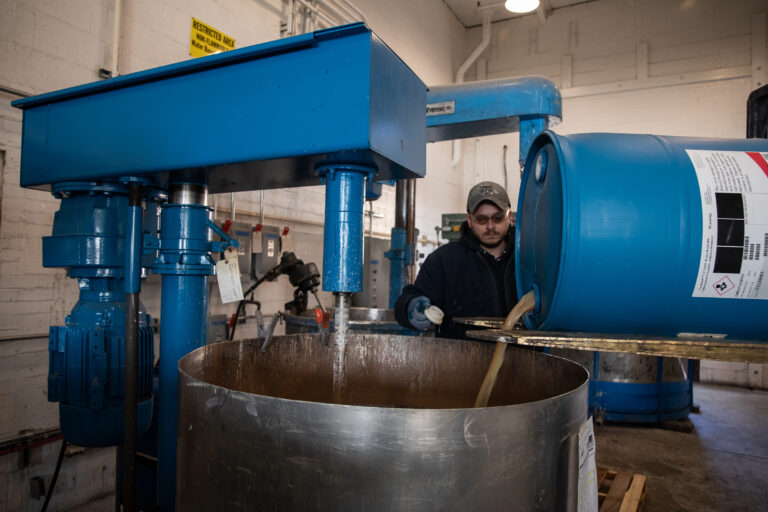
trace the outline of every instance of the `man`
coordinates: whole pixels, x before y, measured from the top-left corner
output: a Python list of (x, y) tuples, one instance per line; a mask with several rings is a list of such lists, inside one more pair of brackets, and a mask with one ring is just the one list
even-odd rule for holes
[(514, 260), (514, 229), (511, 225), (510, 201), (503, 187), (493, 182), (481, 182), (471, 189), (468, 196), (466, 221), (461, 225), (461, 236), (459, 240), (442, 246), (429, 255), (423, 264), (414, 284), (406, 286), (395, 304), (395, 316), (400, 325), (413, 329), (426, 330), (432, 324), (423, 312), (431, 305), (439, 307), (445, 315), (442, 323), (437, 328), (437, 336), (465, 339), (468, 327), (454, 322), (453, 317), (505, 317), (517, 302)]

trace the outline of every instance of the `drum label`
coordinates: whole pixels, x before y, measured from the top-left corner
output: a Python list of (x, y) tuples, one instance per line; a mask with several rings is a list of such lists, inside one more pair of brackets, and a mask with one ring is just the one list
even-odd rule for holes
[(686, 150), (696, 172), (700, 191), (703, 224), (700, 263), (696, 284), (692, 296), (697, 297), (753, 299), (768, 299), (768, 286), (764, 286), (764, 277), (768, 269), (768, 153), (731, 151)]

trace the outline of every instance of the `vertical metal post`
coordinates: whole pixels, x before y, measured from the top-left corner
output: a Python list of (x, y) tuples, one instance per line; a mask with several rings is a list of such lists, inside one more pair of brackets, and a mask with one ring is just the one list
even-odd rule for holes
[(207, 193), (206, 187), (198, 184), (178, 184), (170, 186), (169, 203), (162, 211), (160, 255), (153, 265), (153, 271), (162, 275), (160, 354), (160, 381), (158, 415), (158, 508), (164, 511), (174, 511), (176, 484), (176, 454), (178, 403), (178, 360), (191, 351), (205, 344), (208, 307), (208, 276), (213, 273), (214, 265), (209, 253)]
[(365, 189), (366, 179), (376, 171), (370, 167), (348, 164), (321, 166), (317, 171), (325, 182), (326, 191), (324, 237), (323, 290), (335, 292), (334, 330), (334, 366), (333, 385), (334, 399), (341, 403), (345, 384), (346, 343), (348, 324), (348, 313), (350, 293), (362, 291), (363, 260), (363, 232)]
[(415, 281), (416, 275), (415, 269), (416, 241), (415, 213), (416, 203), (416, 179), (409, 179), (407, 185), (406, 204), (406, 245), (407, 283), (411, 284)]
[(407, 180), (398, 180), (396, 183), (396, 188), (395, 192), (396, 194), (395, 217), (395, 227), (397, 228), (406, 229), (406, 196)]
[(335, 165), (319, 167), (318, 172), (322, 175), (326, 185), (323, 270), (323, 290), (335, 292), (358, 292), (362, 290), (363, 259), (363, 222), (364, 218), (365, 178), (375, 170), (368, 167), (355, 165)]
[(264, 224), (264, 201), (265, 199), (264, 190), (260, 190), (259, 195), (259, 224)]
[(394, 308), (395, 303), (407, 282), (406, 261), (407, 257), (406, 252), (406, 239), (407, 209), (406, 205), (407, 185), (407, 180), (397, 180), (396, 186), (395, 225), (391, 230), (390, 249), (385, 255), (390, 261), (390, 272), (389, 295), (388, 304), (389, 308)]
[(136, 469), (135, 458), (137, 439), (138, 367), (138, 346), (139, 298), (141, 278), (142, 232), (142, 186), (137, 183), (131, 183), (129, 194), (129, 220), (127, 226), (125, 273), (126, 313), (124, 391), (124, 436), (122, 460), (122, 490), (123, 510), (128, 511), (136, 511)]
[(550, 126), (547, 118), (539, 117), (529, 119), (521, 119), (519, 122), (520, 127), (519, 138), (519, 161), (521, 168), (521, 173), (524, 166), (530, 148), (535, 138)]

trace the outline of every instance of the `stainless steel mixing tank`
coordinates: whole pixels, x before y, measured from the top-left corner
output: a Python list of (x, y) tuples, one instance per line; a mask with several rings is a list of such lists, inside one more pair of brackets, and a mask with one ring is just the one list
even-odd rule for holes
[(177, 500), (178, 510), (523, 510), (576, 510), (579, 426), (587, 419), (587, 372), (577, 363), (510, 345), (488, 408), (471, 408), (494, 350), (492, 344), (443, 339), (367, 334), (350, 335), (347, 345), (347, 388), (341, 403), (332, 403), (333, 349), (318, 333), (276, 337), (265, 353), (257, 339), (203, 346), (180, 361), (180, 401)]

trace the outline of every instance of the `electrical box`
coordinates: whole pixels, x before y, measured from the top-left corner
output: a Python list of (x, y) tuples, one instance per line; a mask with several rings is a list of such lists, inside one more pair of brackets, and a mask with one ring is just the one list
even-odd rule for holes
[(352, 299), (352, 305), (356, 307), (379, 308), (387, 308), (389, 301), (389, 286), (390, 264), (385, 255), (389, 248), (390, 243), (388, 239), (384, 239), (366, 236), (364, 240), (365, 248), (364, 254), (365, 260), (362, 292), (353, 294)]
[(252, 233), (253, 269), (252, 277), (257, 278), (263, 275), (278, 264), (280, 260), (281, 249), (280, 244), (280, 236), (282, 231), (278, 226), (257, 226)]
[(227, 340), (227, 330), (228, 316), (224, 314), (215, 314), (213, 315), (209, 315), (207, 324), (206, 339), (206, 344), (211, 344), (221, 342)]
[[(238, 253), (238, 262), (242, 280), (249, 281), (252, 274), (252, 239), (251, 235), (253, 228), (252, 224), (239, 222), (231, 222), (227, 221), (223, 226), (229, 236), (237, 240), (239, 245), (237, 249)], [(229, 226), (227, 231), (227, 225)]]
[(458, 213), (456, 214), (442, 214), (442, 238), (446, 240), (453, 241), (460, 239), (460, 226), (466, 219), (466, 213)]
[[(227, 235), (237, 240), (239, 245), (237, 249), (238, 251), (238, 262), (242, 281), (249, 281), (252, 274), (252, 241), (251, 232), (253, 228), (251, 224), (240, 222), (233, 222), (230, 220), (221, 220), (217, 219), (216, 222)], [(214, 261), (218, 261), (223, 254), (216, 253), (212, 255)]]

